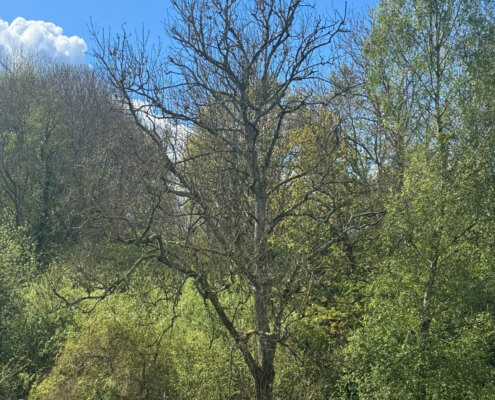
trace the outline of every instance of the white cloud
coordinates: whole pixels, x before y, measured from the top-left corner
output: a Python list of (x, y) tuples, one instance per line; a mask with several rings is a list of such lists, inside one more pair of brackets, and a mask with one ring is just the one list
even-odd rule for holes
[(9, 26), (9, 23), (0, 19), (0, 50), (6, 50), (7, 52), (18, 51), (29, 55), (34, 54), (56, 60), (55, 61), (72, 64), (78, 64), (83, 63), (84, 53), (87, 49), (87, 45), (82, 38), (75, 36), (69, 37), (63, 34), (63, 29), (50, 22), (27, 20), (21, 17), (17, 17)]
[(152, 130), (162, 138), (168, 147), (168, 154), (172, 161), (177, 161), (184, 158), (184, 153), (187, 146), (187, 139), (192, 133), (191, 129), (176, 120), (161, 116), (151, 105), (139, 100), (133, 100), (133, 106), (144, 125), (148, 128)]

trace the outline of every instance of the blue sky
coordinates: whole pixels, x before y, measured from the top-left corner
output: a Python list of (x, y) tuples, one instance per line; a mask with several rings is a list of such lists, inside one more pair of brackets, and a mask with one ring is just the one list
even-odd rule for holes
[[(142, 2), (131, 0), (80, 0), (76, 1), (60, 0), (18, 0), (2, 2), (0, 6), (0, 46), (11, 40), (13, 31), (23, 35), (22, 40), (25, 46), (42, 47), (47, 52), (58, 51), (61, 55), (61, 60), (75, 63), (81, 62), (84, 49), (84, 44), (76, 38), (69, 39), (74, 35), (84, 41), (89, 51), (93, 45), (88, 29), (90, 21), (103, 28), (116, 32), (124, 23), (128, 31), (142, 30), (149, 31), (152, 38), (156, 38), (163, 33), (163, 24), (167, 19), (170, 4), (168, 0), (149, 0)], [(334, 10), (341, 13), (344, 9), (345, 0), (315, 0), (319, 12), (333, 15)], [(375, 4), (377, 0), (347, 0), (347, 8), (353, 11), (362, 12), (366, 10), (370, 4)], [(15, 30), (11, 23), (18, 17), (22, 17), (26, 22), (17, 19)], [(30, 21), (44, 21), (35, 24)], [(90, 61), (87, 55), (83, 61)], [(49, 25), (44, 23), (50, 23), (55, 25)]]

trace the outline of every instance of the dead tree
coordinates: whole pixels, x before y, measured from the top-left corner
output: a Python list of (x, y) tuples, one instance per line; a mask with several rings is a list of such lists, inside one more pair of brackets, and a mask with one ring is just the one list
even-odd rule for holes
[[(176, 198), (176, 213), (182, 215), (182, 231), (171, 241), (158, 221), (158, 206), (152, 210), (147, 224), (123, 241), (148, 246), (148, 253), (165, 266), (194, 280), (198, 291), (213, 308), (241, 354), (252, 375), (257, 399), (271, 399), (275, 374), (274, 363), (277, 345), (287, 337), (286, 325), (293, 310), (289, 306), (309, 275), (304, 260), (281, 261), (270, 250), (270, 242), (281, 223), (295, 215), (311, 197), (311, 192), (288, 195), (294, 185), (308, 175), (306, 170), (288, 170), (286, 163), (290, 159), (287, 132), (288, 121), (300, 110), (315, 103), (315, 97), (309, 88), (320, 82), (332, 60), (330, 45), (335, 36), (343, 30), (344, 19), (328, 22), (316, 16), (314, 8), (302, 0), (176, 0), (172, 2), (175, 21), (169, 30), (173, 43), (172, 55), (164, 56), (159, 50), (147, 48), (146, 41), (134, 44), (126, 32), (112, 39), (96, 35), (98, 41), (97, 58), (116, 93), (160, 154), (161, 166), (153, 185)], [(253, 329), (241, 330), (222, 292), (231, 290), (234, 286), (242, 288), (252, 300)]]

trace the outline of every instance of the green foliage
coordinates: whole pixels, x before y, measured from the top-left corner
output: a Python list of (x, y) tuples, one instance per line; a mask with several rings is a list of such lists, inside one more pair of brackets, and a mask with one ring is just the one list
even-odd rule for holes
[[(113, 296), (102, 303), (88, 316), (80, 315), (57, 359), (56, 365), (47, 378), (34, 387), (30, 395), (30, 399), (105, 399), (222, 399), (228, 396), (233, 399), (249, 399), (252, 394), (249, 388), (249, 375), (236, 350), (227, 351), (228, 339), (214, 320), (191, 284), (185, 285), (180, 301), (174, 305), (167, 299), (167, 295), (142, 274), (130, 288), (128, 292)], [(141, 286), (146, 280), (147, 286)]]
[(59, 356), (55, 367), (47, 378), (33, 389), (30, 399), (109, 399), (142, 399), (175, 398), (170, 381), (174, 379), (172, 362), (160, 338), (159, 323), (133, 309), (131, 302), (127, 301), (124, 296), (115, 296), (110, 304), (104, 304), (86, 320), (82, 320), (80, 330), (71, 333), (66, 344)]
[(208, 305), (205, 309), (204, 299), (198, 295), (190, 281), (184, 288), (183, 294), (177, 308), (179, 317), (170, 335), (170, 345), (172, 349), (178, 378), (177, 384), (183, 399), (222, 399), (226, 398), (237, 399), (251, 399), (254, 394), (249, 372), (243, 362), (240, 354), (217, 319), (213, 309)]
[(0, 346), (0, 369), (1, 373), (0, 384), (0, 396), (4, 398), (12, 398), (21, 383), (17, 379), (24, 366), (23, 360), (15, 357), (20, 341), (17, 332), (19, 325), (18, 316), (23, 307), (22, 300), (22, 293), (29, 282), (36, 274), (36, 264), (34, 258), (33, 245), (23, 229), (17, 228), (10, 223), (3, 221), (0, 225), (0, 336), (2, 340)]
[(409, 399), (493, 398), (493, 367), (490, 353), (493, 342), (494, 313), (493, 304), (493, 268), (495, 260), (491, 246), (481, 243), (478, 236), (485, 231), (487, 221), (493, 227), (493, 221), (480, 218), (470, 191), (466, 188), (477, 182), (466, 182), (463, 170), (454, 175), (447, 186), (443, 180), (441, 162), (430, 151), (422, 149), (414, 152), (410, 167), (406, 172), (402, 194), (390, 200), (382, 232), (383, 261), (373, 276), (362, 326), (354, 332), (345, 351), (347, 361), (345, 387), (357, 386), (358, 398)]
[(24, 398), (29, 390), (30, 385), (37, 379), (47, 373), (51, 366), (61, 339), (61, 333), (70, 317), (66, 311), (54, 312), (50, 305), (50, 299), (46, 297), (46, 292), (39, 283), (34, 283), (39, 279), (39, 267), (35, 259), (35, 247), (24, 229), (16, 228), (13, 224), (3, 223), (0, 227), (0, 333), (2, 339), (0, 347), (0, 397), (7, 399)]
[(77, 238), (75, 227), (82, 223), (83, 215), (93, 212), (94, 203), (98, 196), (102, 179), (108, 179), (108, 164), (111, 156), (100, 149), (116, 129), (126, 133), (130, 130), (122, 126), (123, 116), (116, 113), (109, 93), (93, 72), (87, 68), (51, 65), (24, 59), (17, 63), (2, 54), (2, 64), (12, 63), (12, 68), (0, 71), (0, 90), (3, 94), (0, 100), (0, 209), (12, 216), (15, 226), (25, 227), (35, 242), (38, 258), (46, 266), (63, 248), (64, 244), (74, 243)]

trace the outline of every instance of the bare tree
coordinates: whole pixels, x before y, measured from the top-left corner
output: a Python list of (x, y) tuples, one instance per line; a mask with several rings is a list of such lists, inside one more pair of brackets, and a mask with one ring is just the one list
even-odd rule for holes
[[(315, 105), (315, 96), (309, 88), (323, 81), (333, 57), (329, 46), (336, 35), (343, 30), (344, 20), (329, 22), (317, 17), (313, 7), (302, 0), (174, 0), (173, 4), (176, 20), (169, 30), (174, 43), (173, 55), (165, 58), (158, 49), (148, 49), (146, 39), (135, 45), (127, 33), (113, 38), (102, 37), (95, 31), (99, 46), (95, 55), (119, 97), (155, 147), (153, 154), (159, 154), (160, 165), (147, 187), (148, 192), (172, 194), (177, 206), (162, 211), (159, 200), (150, 203), (148, 218), (140, 227), (132, 229), (133, 237), (120, 239), (124, 242), (141, 245), (147, 249), (143, 260), (152, 257), (167, 267), (194, 280), (198, 292), (210, 303), (241, 354), (253, 377), (257, 400), (271, 399), (275, 374), (274, 362), (277, 346), (287, 338), (287, 326), (295, 309), (294, 300), (311, 277), (309, 256), (279, 256), (270, 245), (284, 221), (303, 215), (302, 211), (318, 189), (308, 183), (299, 194), (293, 187), (305, 180), (313, 182), (308, 176), (314, 165), (289, 167), (298, 150), (290, 145), (288, 124), (299, 111)], [(236, 319), (239, 304), (233, 306), (228, 293), (243, 291), (252, 302), (253, 328), (246, 330)], [(163, 218), (171, 218), (172, 210), (179, 218), (175, 230), (164, 228)], [(139, 265), (140, 259), (129, 272)]]

